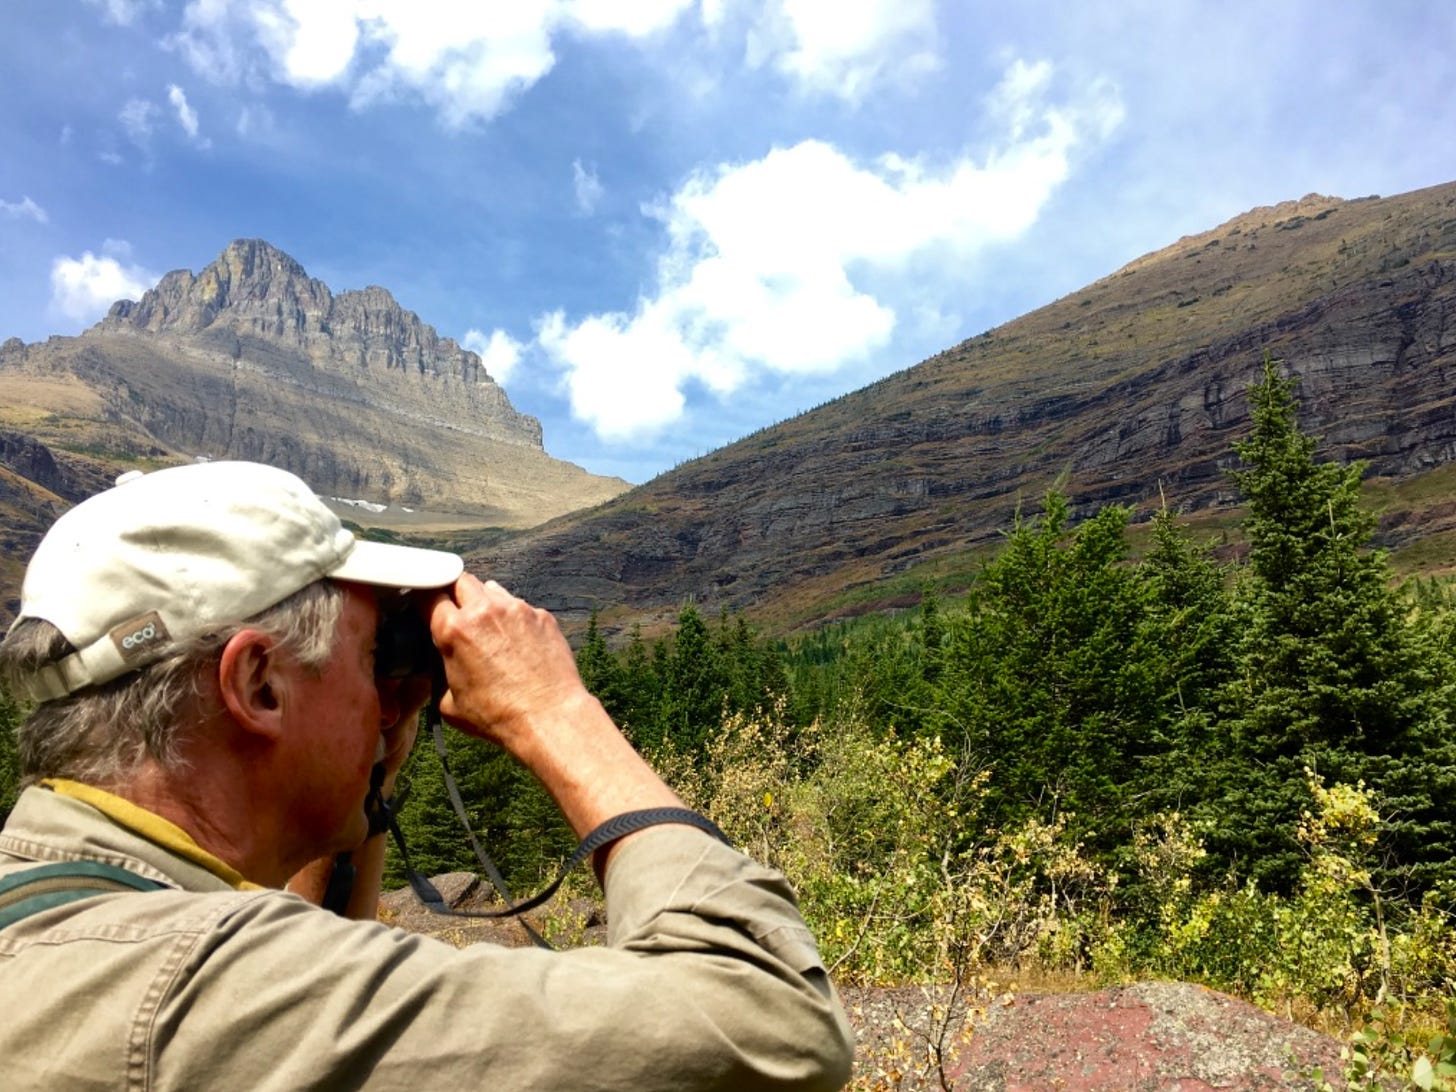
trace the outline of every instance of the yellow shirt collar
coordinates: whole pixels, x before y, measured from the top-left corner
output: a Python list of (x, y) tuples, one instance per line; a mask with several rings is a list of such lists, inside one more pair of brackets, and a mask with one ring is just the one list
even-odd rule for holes
[(261, 890), (264, 886), (249, 881), (233, 868), (203, 848), (185, 831), (173, 823), (121, 797), (90, 785), (66, 779), (49, 778), (41, 780), (40, 784), (61, 795), (79, 800), (97, 809), (115, 822), (152, 842), (214, 874), (237, 890)]

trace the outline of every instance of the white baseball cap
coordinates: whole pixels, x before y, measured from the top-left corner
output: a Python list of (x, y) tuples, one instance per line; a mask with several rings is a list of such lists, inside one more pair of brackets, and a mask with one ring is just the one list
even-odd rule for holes
[(60, 517), (39, 543), (25, 574), (18, 619), (42, 619), (57, 627), (78, 651), (19, 682), (23, 695), (37, 701), (53, 700), (124, 675), (166, 655), (186, 641), (243, 622), (323, 577), (404, 589), (436, 588), (452, 584), (463, 570), (463, 561), (452, 553), (358, 540), (298, 476), (269, 466), (246, 462), (213, 462), (126, 475), (117, 486), (86, 500)]

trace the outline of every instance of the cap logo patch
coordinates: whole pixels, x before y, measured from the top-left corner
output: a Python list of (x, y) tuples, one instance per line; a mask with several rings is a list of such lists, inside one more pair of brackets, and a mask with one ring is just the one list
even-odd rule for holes
[(152, 612), (122, 623), (110, 631), (109, 635), (123, 658), (129, 665), (145, 659), (157, 649), (170, 643), (171, 638), (158, 612)]

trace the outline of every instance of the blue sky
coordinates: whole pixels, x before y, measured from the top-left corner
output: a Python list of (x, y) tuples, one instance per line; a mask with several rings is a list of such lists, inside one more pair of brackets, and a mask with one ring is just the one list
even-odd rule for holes
[(517, 407), (541, 418), (551, 454), (636, 482), (888, 374), (1087, 284), (1140, 255), (1248, 209), (1316, 192), (1345, 197), (1388, 195), (1456, 179), (1456, 5), (1442, 0), (1283, 0), (1277, 3), (803, 0), (9, 0), (0, 28), (0, 338), (76, 334), (174, 268), (202, 269), (235, 237), (265, 237), (336, 291), (379, 283), (439, 331), (480, 352)]

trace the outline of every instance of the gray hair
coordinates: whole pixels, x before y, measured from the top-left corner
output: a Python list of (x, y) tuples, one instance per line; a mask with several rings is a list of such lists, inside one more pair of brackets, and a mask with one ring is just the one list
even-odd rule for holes
[[(37, 706), (16, 732), (23, 785), (45, 778), (65, 778), (105, 787), (122, 781), (149, 757), (166, 768), (179, 769), (184, 765), (181, 743), (188, 721), (201, 710), (203, 669), (215, 666), (227, 641), (244, 628), (261, 630), (309, 669), (321, 669), (331, 651), (343, 600), (339, 586), (320, 579), (245, 622), (193, 640), (163, 658), (119, 678)], [(0, 685), (13, 691), (17, 680), (75, 651), (73, 647), (54, 625), (39, 619), (22, 619), (0, 645)]]

